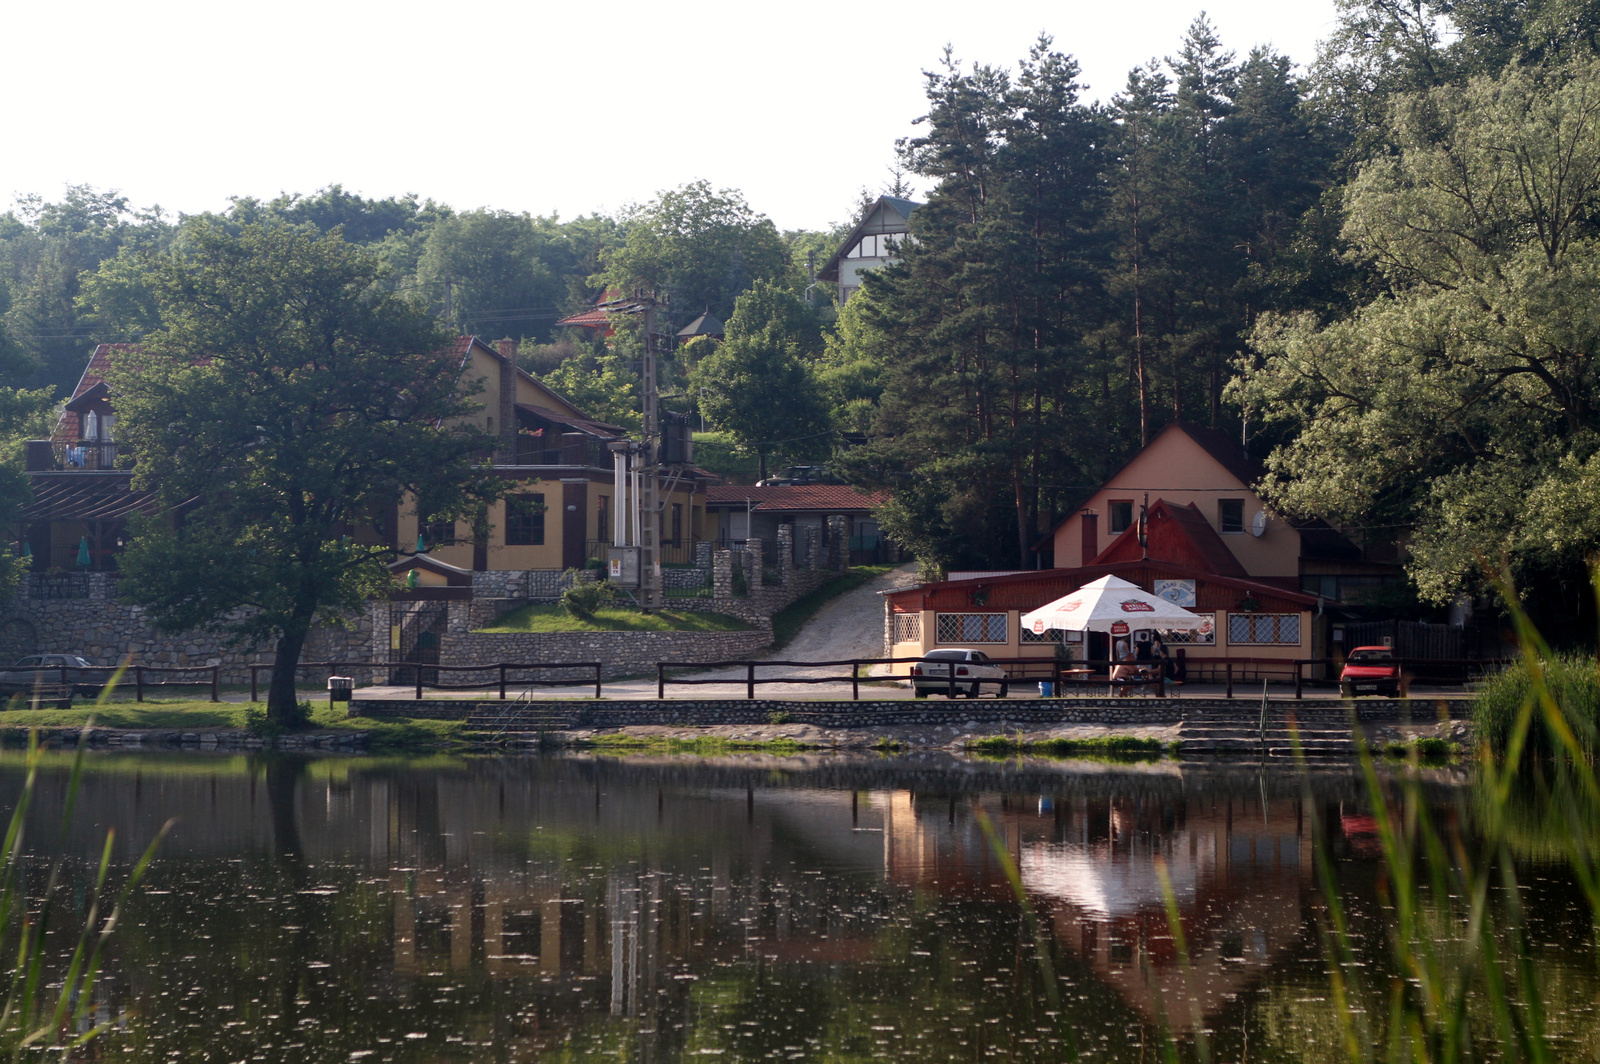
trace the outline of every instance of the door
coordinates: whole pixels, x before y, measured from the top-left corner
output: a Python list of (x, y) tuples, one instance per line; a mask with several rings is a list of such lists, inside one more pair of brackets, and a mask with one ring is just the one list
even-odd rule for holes
[(393, 646), (391, 661), (405, 665), (390, 669), (390, 684), (413, 685), (417, 682), (415, 669), (408, 667), (414, 663), (422, 665), (422, 683), (437, 685), (439, 678), (439, 669), (425, 666), (438, 666), (443, 635), (448, 624), (448, 603), (396, 603), (391, 605), (391, 625), (398, 630), (398, 644)]

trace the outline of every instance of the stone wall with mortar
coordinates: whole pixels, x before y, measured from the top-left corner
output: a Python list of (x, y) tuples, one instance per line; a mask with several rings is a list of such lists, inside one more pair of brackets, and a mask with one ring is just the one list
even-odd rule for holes
[[(451, 633), (440, 644), (440, 681), (445, 684), (490, 683), (498, 678), (489, 672), (450, 672), (450, 665), (491, 665), (502, 662), (602, 662), (604, 678), (655, 673), (657, 661), (705, 662), (750, 659), (772, 644), (771, 626), (760, 626), (748, 631), (710, 632), (659, 632)], [(527, 673), (529, 679), (593, 681), (593, 670), (550, 669)]]
[[(39, 652), (80, 654), (96, 665), (116, 665), (131, 657), (135, 664), (171, 667), (221, 667), (222, 683), (248, 682), (248, 664), (272, 661), (271, 648), (252, 650), (227, 646), (223, 633), (210, 629), (198, 629), (173, 635), (155, 631), (144, 608), (124, 603), (115, 596), (115, 577), (105, 573), (82, 574), (74, 586), (86, 596), (79, 598), (36, 598), (29, 581), (50, 579), (27, 573), (16, 597), (0, 607), (0, 629), (6, 633), (0, 653), (5, 665), (25, 654)], [(388, 608), (385, 602), (354, 619), (352, 629), (314, 627), (301, 658), (305, 660), (373, 659), (375, 651), (387, 654), (386, 628), (377, 617)]]
[[(534, 705), (540, 713), (571, 714), (572, 727), (597, 728), (636, 725), (765, 725), (782, 716), (793, 722), (818, 726), (863, 728), (909, 725), (1025, 727), (1082, 724), (1138, 726), (1175, 725), (1197, 712), (1255, 714), (1244, 700), (1206, 699), (989, 699), (951, 704), (902, 700), (818, 701), (759, 699), (540, 700)], [(359, 699), (351, 703), (351, 714), (383, 719), (402, 718), (465, 720), (480, 710), (493, 716), (508, 704), (500, 701), (442, 700), (421, 701)], [(1470, 715), (1470, 699), (1455, 698), (1431, 700), (1363, 700), (1355, 705), (1361, 723), (1439, 720), (1441, 712), (1456, 720)], [(1270, 704), (1273, 718), (1292, 712), (1303, 718), (1321, 714), (1347, 721), (1351, 704), (1331, 701)]]

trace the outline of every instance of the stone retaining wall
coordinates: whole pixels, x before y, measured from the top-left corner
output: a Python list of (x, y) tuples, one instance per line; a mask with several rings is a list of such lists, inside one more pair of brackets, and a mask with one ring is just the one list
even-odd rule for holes
[[(769, 699), (641, 700), (539, 700), (534, 705), (541, 713), (574, 714), (576, 727), (593, 728), (651, 725), (677, 726), (770, 724), (777, 717), (822, 727), (861, 728), (923, 724), (966, 726), (1021, 726), (1071, 724), (1126, 725), (1172, 725), (1197, 715), (1254, 717), (1256, 711), (1241, 700), (1207, 699), (1085, 699), (986, 700), (950, 705), (909, 700), (815, 701)], [(358, 699), (350, 704), (352, 714), (383, 719), (465, 720), (480, 710), (495, 715), (509, 704), (502, 701)], [(1470, 714), (1469, 699), (1360, 701), (1354, 706), (1362, 723), (1439, 720), (1441, 707), (1454, 720)], [(1286, 714), (1346, 718), (1353, 705), (1332, 700), (1270, 703), (1270, 716), (1280, 720)]]
[[(451, 633), (441, 644), (441, 682), (489, 684), (493, 679), (490, 673), (450, 674), (449, 665), (489, 665), (501, 662), (601, 662), (606, 679), (654, 672), (658, 661), (709, 662), (752, 658), (772, 643), (770, 625), (746, 631), (710, 632), (661, 632)], [(539, 679), (593, 681), (592, 670), (540, 670)]]
[[(174, 635), (156, 632), (142, 607), (126, 604), (115, 597), (115, 579), (107, 573), (76, 574), (86, 598), (32, 598), (25, 582), (17, 596), (0, 608), (0, 665), (8, 664), (25, 654), (43, 652), (80, 654), (96, 665), (114, 666), (131, 656), (136, 664), (172, 667), (221, 667), (221, 682), (233, 684), (249, 682), (248, 664), (272, 661), (271, 649), (251, 650), (226, 646), (222, 633), (202, 628)], [(382, 655), (387, 653), (386, 628), (375, 629), (375, 610), (368, 609), (349, 630), (316, 626), (309, 637), (301, 660), (372, 659), (380, 642)], [(23, 581), (50, 579), (27, 573)], [(386, 612), (387, 602), (377, 608)]]

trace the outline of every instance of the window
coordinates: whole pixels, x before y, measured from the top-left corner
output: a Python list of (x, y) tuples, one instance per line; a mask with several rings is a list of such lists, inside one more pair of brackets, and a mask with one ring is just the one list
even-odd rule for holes
[(429, 520), (425, 525), (423, 531), (424, 544), (429, 548), (439, 546), (450, 546), (456, 544), (455, 525), (455, 520), (448, 518)]
[(1159, 630), (1158, 634), (1164, 644), (1169, 646), (1184, 645), (1215, 645), (1216, 639), (1214, 613), (1196, 613), (1202, 619), (1200, 628), (1192, 630), (1181, 629), (1167, 630)]
[(1244, 533), (1244, 499), (1219, 499), (1218, 504), (1218, 523), (1219, 531), (1224, 534)]
[(945, 644), (958, 643), (1003, 643), (1007, 641), (1007, 613), (941, 613), (936, 615), (936, 642)]
[(600, 495), (597, 498), (597, 538), (600, 543), (610, 543), (612, 534), (610, 510), (610, 496)]
[(1133, 502), (1129, 500), (1113, 500), (1108, 502), (1108, 523), (1107, 530), (1110, 535), (1117, 535), (1127, 530), (1133, 524)]
[(505, 544), (510, 545), (543, 545), (545, 541), (544, 528), (544, 494), (529, 493), (507, 496), (505, 502), (506, 512)]
[(1296, 613), (1275, 614), (1257, 613), (1229, 613), (1229, 643), (1235, 645), (1263, 644), (1300, 645), (1300, 615)]
[(1024, 627), (1020, 632), (1020, 643), (1025, 644), (1043, 644), (1076, 645), (1084, 642), (1084, 633), (1079, 631), (1069, 631), (1058, 629), (1047, 629), (1044, 633), (1036, 634)]
[(893, 615), (894, 625), (894, 643), (916, 642), (920, 644), (922, 634), (921, 629), (921, 615), (917, 613), (898, 613)]

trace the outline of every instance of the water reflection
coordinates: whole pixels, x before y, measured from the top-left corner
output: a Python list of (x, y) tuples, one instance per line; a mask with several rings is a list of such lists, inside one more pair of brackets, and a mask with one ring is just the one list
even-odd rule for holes
[[(1313, 924), (1312, 812), (1331, 826), (1358, 920), (1376, 868), (1364, 848), (1360, 781), (1338, 773), (1312, 779), (1309, 806), (1299, 778), (1157, 766), (1121, 769), (951, 764), (934, 759), (623, 763), (577, 759), (400, 763), (110, 755), (96, 758), (84, 785), (80, 819), (59, 844), (86, 871), (109, 825), (128, 860), (169, 815), (181, 820), (114, 944), (99, 1013), (121, 1024), (102, 1050), (131, 1059), (530, 1060), (558, 1051), (572, 1059), (674, 1060), (697, 1054), (740, 1060), (1154, 1059), (1163, 1021), (1186, 1037), (1204, 1025), (1221, 1059), (1315, 1059), (1322, 976)], [(40, 861), (53, 850), (65, 774), (46, 773), (30, 834)], [(1048, 967), (976, 810), (986, 810), (1040, 920)], [(1190, 968), (1179, 964), (1155, 870), (1167, 868), (1190, 949)], [(0, 763), (0, 784), (13, 796), (19, 780)], [(1456, 800), (1448, 779), (1434, 789), (1441, 806)], [(1596, 989), (1575, 960), (1573, 985)]]

